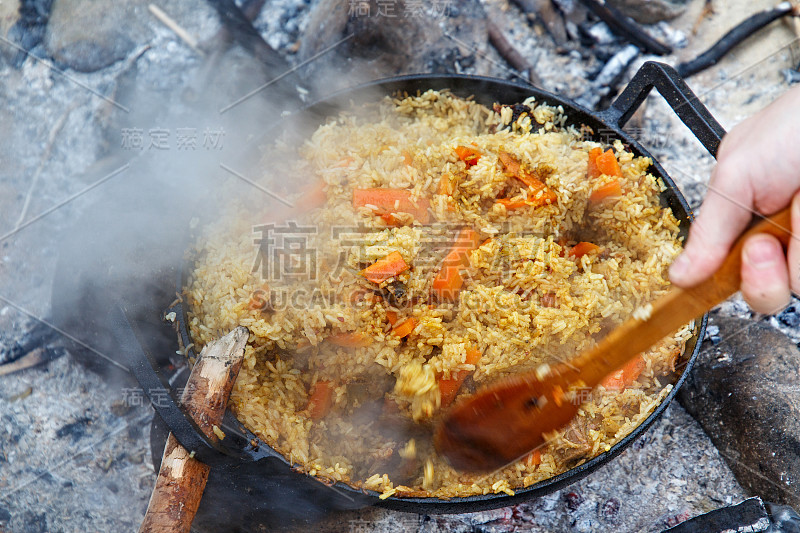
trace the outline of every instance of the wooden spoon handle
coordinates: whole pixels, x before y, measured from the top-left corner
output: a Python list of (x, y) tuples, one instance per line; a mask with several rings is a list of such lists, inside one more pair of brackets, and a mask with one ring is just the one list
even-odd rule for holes
[(754, 234), (765, 233), (773, 235), (786, 247), (791, 237), (790, 207), (774, 215), (759, 220), (737, 239), (722, 265), (711, 277), (695, 286), (687, 289), (673, 287), (669, 292), (652, 303), (649, 317), (645, 320), (629, 319), (609, 334), (593, 348), (569, 363), (580, 371), (581, 377), (589, 387), (596, 386), (611, 371), (622, 366), (634, 356), (648, 349), (657, 342), (692, 320), (700, 316), (738, 291), (741, 281), (742, 248), (746, 239)]
[(787, 247), (791, 234), (790, 210), (789, 208), (756, 223), (738, 239), (722, 266), (711, 278), (689, 289), (674, 288), (651, 304), (647, 319), (630, 318), (600, 341), (596, 346), (566, 363), (505, 379), (487, 387), (453, 406), (437, 426), (434, 435), (434, 445), (456, 468), (471, 471), (491, 471), (510, 463), (545, 443), (545, 435), (563, 427), (575, 416), (582, 402), (570, 396), (571, 389), (592, 390), (609, 374), (643, 351), (735, 293), (740, 285), (741, 253), (745, 239), (757, 233), (771, 233)]
[[(191, 525), (200, 503), (210, 470), (208, 466), (195, 459), (192, 454), (180, 445), (171, 432), (167, 440), (159, 472), (146, 514), (139, 530), (140, 533), (189, 533)], [(230, 393), (240, 370), (249, 333), (245, 327), (238, 327), (227, 335), (207, 345), (203, 350), (194, 366), (181, 398), (182, 404), (207, 437), (217, 439), (214, 429), (222, 420)]]

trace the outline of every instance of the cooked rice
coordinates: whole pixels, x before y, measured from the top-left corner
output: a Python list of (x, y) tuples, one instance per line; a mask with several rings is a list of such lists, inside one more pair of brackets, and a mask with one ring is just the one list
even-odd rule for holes
[[(487, 476), (458, 473), (432, 451), (430, 426), (442, 410), (440, 385), (445, 380), (469, 374), (459, 394), (467, 394), (496, 377), (570, 359), (667, 289), (666, 269), (680, 249), (677, 220), (658, 204), (663, 185), (647, 171), (652, 161), (635, 157), (617, 141), (613, 147), (622, 170), (622, 195), (590, 207), (588, 200), (594, 188), (612, 178), (587, 179), (587, 153), (599, 143), (584, 140), (576, 129), (566, 125), (562, 110), (528, 100), (531, 110), (512, 124), (510, 108), (491, 109), (443, 92), (430, 91), (417, 96), (388, 99), (364, 113), (345, 114), (321, 126), (302, 147), (294, 167), (298, 175), (315, 176), (326, 183), (327, 203), (300, 216), (297, 224), (316, 228), (307, 245), (316, 251), (315, 278), (265, 280), (254, 270), (253, 225), (264, 221), (237, 215), (209, 229), (197, 245), (195, 270), (186, 289), (191, 335), (198, 348), (242, 324), (252, 332), (230, 403), (240, 421), (309, 474), (379, 492), (381, 497), (424, 496), (447, 497), (506, 492), (552, 477), (606, 451), (647, 417), (670, 391), (671, 369), (691, 331), (686, 326), (642, 355), (646, 367), (636, 381), (623, 390), (570, 391), (570, 399), (582, 402), (578, 418), (543, 447), (535, 461), (532, 455)], [(431, 285), (457, 229), (466, 226), (479, 232), (484, 243), (470, 253), (462, 290), (454, 303), (431, 300)], [(352, 207), (353, 188), (410, 189), (413, 200), (430, 199), (433, 223), (423, 227), (408, 213), (395, 214), (400, 227), (388, 227), (370, 205), (357, 209)], [(545, 183), (557, 193), (555, 204), (509, 210), (493, 201), (510, 192), (536, 198), (505, 173), (496, 156), (500, 150), (513, 154), (527, 169), (550, 168)], [(398, 252), (412, 268), (382, 283), (380, 291), (357, 272), (392, 252)], [(313, 420), (309, 394), (320, 383), (331, 383), (330, 412)], [(417, 320), (413, 333), (403, 339), (392, 334), (387, 312)], [(356, 331), (373, 340), (368, 346), (344, 348), (329, 342), (333, 335)], [(573, 258), (564, 252), (580, 240), (601, 245), (602, 252)], [(457, 146), (474, 147), (482, 156), (469, 168), (453, 152)], [(385, 289), (402, 286), (406, 305), (392, 306)], [(456, 185), (453, 194), (437, 193), (443, 174)], [(286, 305), (280, 296), (302, 292), (313, 297)], [(470, 347), (482, 353), (478, 364), (466, 363)], [(273, 302), (253, 309), (254, 295)], [(331, 228), (349, 228), (334, 239)]]

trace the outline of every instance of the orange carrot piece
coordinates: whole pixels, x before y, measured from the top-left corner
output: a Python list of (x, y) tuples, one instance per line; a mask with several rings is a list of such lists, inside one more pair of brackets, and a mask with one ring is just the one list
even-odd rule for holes
[(639, 377), (646, 367), (646, 363), (643, 358), (640, 356), (635, 358), (624, 367), (623, 368), (623, 379), (629, 384), (633, 383)]
[(464, 228), (459, 233), (452, 249), (450, 253), (457, 252), (463, 256), (461, 259), (461, 263), (465, 265), (468, 263), (468, 252), (478, 247), (481, 242), (479, 233), (478, 233), (470, 228)]
[(403, 149), (402, 154), (405, 165), (410, 166), (413, 164), (413, 158), (411, 154), (407, 151)]
[[(438, 383), (441, 403), (441, 407), (447, 407), (453, 402), (465, 378), (461, 379), (440, 379)], [(457, 372), (453, 374), (461, 374)]]
[(588, 159), (587, 176), (588, 179), (594, 179), (600, 176), (601, 174), (600, 170), (598, 169), (596, 160), (598, 156), (602, 154), (602, 148), (596, 147), (590, 150)]
[(637, 380), (647, 365), (641, 355), (637, 355), (627, 363), (620, 369), (608, 375), (601, 383), (604, 388), (608, 390), (620, 391), (624, 390)]
[(607, 151), (597, 156), (595, 161), (598, 171), (602, 174), (618, 177), (622, 175), (620, 167), (615, 155), (611, 149), (608, 149)]
[(541, 462), (541, 450), (535, 449), (526, 456), (524, 460), (527, 467), (538, 466)]
[(387, 226), (396, 227), (401, 225), (399, 220), (391, 213), (387, 213), (379, 216), (385, 222)]
[(417, 326), (418, 322), (415, 318), (411, 317), (401, 323), (395, 326), (392, 331), (392, 334), (400, 338), (403, 338), (411, 334), (416, 326)]
[(397, 312), (393, 311), (386, 311), (387, 322), (388, 321), (393, 327), (397, 322), (399, 317)]
[(535, 205), (546, 205), (557, 202), (557, 196), (553, 190), (530, 172), (524, 169), (519, 161), (513, 156), (507, 152), (499, 151), (498, 157), (506, 173), (520, 180), (532, 190), (528, 195), (529, 201), (536, 202), (540, 202)]
[(319, 180), (319, 181), (303, 189), (299, 198), (296, 203), (298, 210), (302, 212), (323, 206), (327, 200), (327, 193), (326, 195), (327, 183), (323, 180)]
[(430, 218), (429, 211), (430, 203), (427, 198), (420, 198), (412, 201), (410, 190), (402, 189), (372, 188), (370, 189), (354, 189), (353, 194), (353, 207), (357, 208), (371, 206), (376, 215), (381, 215), (400, 212), (413, 215), (416, 220), (423, 224), (428, 223)]
[(265, 223), (284, 222), (316, 208), (321, 207), (327, 202), (327, 184), (324, 180), (320, 180), (302, 188), (299, 196), (295, 203), (294, 207), (281, 206), (277, 208), (271, 207), (265, 218)]
[(451, 178), (448, 174), (443, 174), (440, 179), (437, 190), (437, 193), (441, 195), (448, 195), (448, 196), (453, 194), (453, 188)]
[(409, 269), (409, 266), (402, 257), (400, 253), (395, 251), (361, 271), (361, 273), (365, 278), (374, 283), (379, 284), (386, 280), (395, 276)]
[(444, 266), (439, 273), (433, 282), (432, 287), (432, 292), (438, 301), (448, 301), (455, 302), (463, 284), (463, 279), (460, 273), (460, 267), (456, 266)]
[(462, 146), (458, 146), (454, 149), (458, 157), (458, 158), (466, 164), (467, 168), (469, 168), (477, 164), (481, 156), (480, 152), (473, 148)]
[(349, 348), (365, 347), (371, 345), (374, 339), (363, 333), (357, 332), (347, 332), (345, 333), (340, 333), (327, 337), (325, 340), (337, 346)]
[(264, 283), (261, 288), (257, 289), (252, 293), (248, 302), (248, 310), (255, 310), (264, 311), (268, 309), (269, 301), (269, 286)]
[(606, 199), (606, 198), (619, 196), (623, 193), (618, 179), (613, 180), (608, 182), (594, 190), (589, 197), (589, 204), (596, 204)]
[(577, 244), (570, 250), (568, 255), (577, 259), (587, 254), (596, 253), (601, 250), (601, 247), (593, 243), (584, 241)]
[(333, 388), (331, 382), (320, 380), (315, 383), (309, 395), (308, 403), (306, 409), (311, 419), (316, 421), (325, 417), (329, 412), (333, 403)]
[(498, 154), (498, 158), (505, 171), (509, 174), (515, 177), (522, 173), (522, 168), (520, 163), (515, 157), (508, 153), (501, 150)]
[(432, 284), (432, 294), (441, 301), (455, 301), (464, 281), (459, 271), (469, 263), (469, 252), (480, 246), (480, 238), (478, 233), (469, 228), (464, 228), (459, 234), (454, 245), (444, 259), (440, 270)]
[[(438, 383), (440, 392), (441, 406), (445, 407), (451, 404), (458, 392), (465, 379), (470, 375), (470, 371), (463, 370), (452, 372), (450, 379), (439, 379)], [(474, 365), (478, 364), (482, 355), (481, 351), (473, 348), (468, 348), (466, 354), (465, 363)]]
[(497, 203), (505, 206), (506, 210), (513, 210), (528, 207), (536, 207), (544, 205), (548, 205), (553, 202), (549, 196), (546, 197), (542, 196), (541, 198), (525, 200), (521, 198), (515, 199), (506, 199), (502, 198), (495, 201)]
[(482, 356), (482, 352), (480, 350), (473, 348), (468, 348), (466, 351), (465, 363), (468, 364), (477, 365), (480, 360)]

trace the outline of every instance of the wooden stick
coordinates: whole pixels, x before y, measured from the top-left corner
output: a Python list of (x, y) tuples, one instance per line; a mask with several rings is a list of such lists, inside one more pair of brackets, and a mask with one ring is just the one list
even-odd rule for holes
[(39, 163), (30, 182), (28, 193), (27, 193), (19, 216), (15, 224), (14, 229), (18, 229), (25, 220), (33, 193), (37, 188), (39, 178), (47, 162), (49, 162), (51, 153), (58, 135), (72, 111), (77, 107), (78, 103), (73, 103), (61, 116), (51, 130), (44, 150), (41, 155)]
[[(196, 459), (170, 434), (167, 440), (158, 477), (139, 533), (189, 533), (193, 519), (196, 513), (211, 469)], [(209, 344), (204, 348), (192, 370), (181, 400), (187, 411), (208, 438), (217, 440), (218, 425), (222, 420), (231, 390), (241, 367), (245, 347), (249, 334), (247, 328), (239, 327), (222, 338)]]
[(605, 0), (581, 0), (584, 6), (596, 16), (608, 25), (611, 31), (621, 36), (645, 52), (657, 55), (666, 55), (672, 52), (671, 47), (661, 42), (654, 38), (642, 28), (639, 24), (616, 8), (606, 3)]
[(200, 48), (197, 40), (187, 31), (183, 28), (173, 19), (157, 6), (153, 4), (149, 4), (148, 9), (154, 16), (177, 35), (182, 40), (196, 52), (202, 56), (205, 56), (205, 52)]
[(528, 71), (528, 79), (530, 83), (538, 87), (542, 87), (542, 82), (536, 74), (532, 66), (506, 38), (498, 26), (491, 21), (487, 21), (487, 27), (489, 40), (492, 45), (504, 59), (508, 62), (510, 66), (520, 72)]
[(555, 7), (550, 0), (539, 1), (535, 0), (511, 0), (525, 14), (530, 21), (538, 19), (557, 47), (562, 48), (566, 45), (568, 38), (563, 20)]
[(761, 11), (747, 18), (730, 30), (708, 49), (693, 59), (679, 64), (676, 69), (681, 77), (689, 77), (717, 64), (730, 50), (744, 41), (752, 35), (778, 19), (788, 15), (797, 16), (800, 11), (789, 2), (782, 2), (775, 7)]
[(699, 29), (701, 24), (709, 17), (714, 14), (713, 0), (705, 0), (703, 7), (700, 14), (699, 14), (692, 27), (690, 34), (694, 36)]

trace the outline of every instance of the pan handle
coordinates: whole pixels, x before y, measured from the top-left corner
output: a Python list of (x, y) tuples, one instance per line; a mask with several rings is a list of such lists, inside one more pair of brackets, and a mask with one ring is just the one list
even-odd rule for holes
[(644, 101), (654, 86), (682, 121), (686, 125), (714, 158), (715, 157), (725, 130), (710, 113), (673, 67), (660, 62), (648, 61), (642, 65), (622, 92), (608, 108), (600, 113), (602, 119), (621, 129)]

